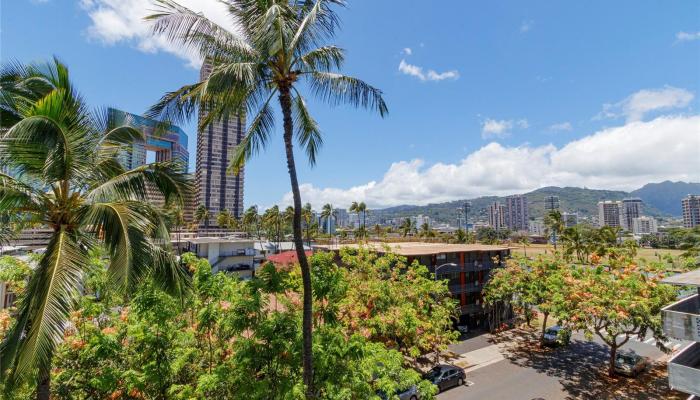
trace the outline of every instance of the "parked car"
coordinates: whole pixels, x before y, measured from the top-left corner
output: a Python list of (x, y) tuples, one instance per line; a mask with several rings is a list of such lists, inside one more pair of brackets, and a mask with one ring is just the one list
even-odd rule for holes
[(551, 346), (565, 346), (569, 344), (571, 335), (571, 332), (567, 329), (560, 326), (556, 325), (546, 329), (543, 336), (542, 341), (544, 345)]
[(464, 384), (466, 377), (464, 370), (455, 366), (443, 364), (434, 367), (422, 377), (437, 386), (440, 392), (455, 386), (460, 386)]
[(624, 375), (631, 377), (634, 377), (646, 370), (649, 365), (647, 358), (641, 356), (632, 351), (621, 351), (616, 354), (614, 367), (615, 372)]
[[(420, 396), (417, 387), (413, 385), (407, 389), (403, 390), (396, 390), (395, 395), (401, 400), (419, 400)], [(377, 394), (382, 400), (390, 400), (395, 398), (388, 395), (382, 391), (378, 391)]]

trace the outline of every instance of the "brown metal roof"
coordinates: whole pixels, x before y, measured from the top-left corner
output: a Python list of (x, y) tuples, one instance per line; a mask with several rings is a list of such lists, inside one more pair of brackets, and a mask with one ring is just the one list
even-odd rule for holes
[(491, 251), (500, 251), (509, 250), (510, 248), (506, 246), (501, 246), (477, 244), (451, 244), (437, 243), (415, 242), (395, 242), (391, 243), (377, 242), (372, 242), (360, 245), (356, 243), (336, 245), (323, 245), (313, 246), (316, 248), (326, 250), (338, 250), (344, 247), (357, 249), (361, 247), (380, 252), (389, 252), (404, 256), (413, 256), (430, 255), (444, 253)]

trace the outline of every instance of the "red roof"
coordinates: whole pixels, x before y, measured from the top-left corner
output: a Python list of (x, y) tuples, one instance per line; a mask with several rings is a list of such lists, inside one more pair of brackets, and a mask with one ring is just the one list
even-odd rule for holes
[[(295, 249), (290, 251), (285, 251), (280, 253), (267, 256), (267, 261), (271, 262), (278, 266), (286, 266), (293, 265), (298, 263), (298, 259)], [(312, 255), (312, 251), (305, 251), (306, 256), (309, 257)]]

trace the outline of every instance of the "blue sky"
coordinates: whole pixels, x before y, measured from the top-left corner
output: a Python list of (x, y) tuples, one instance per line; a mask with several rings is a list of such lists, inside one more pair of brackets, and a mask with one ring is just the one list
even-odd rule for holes
[[(377, 1), (357, 0), (340, 12), (344, 23), (335, 43), (347, 50), (345, 73), (357, 76), (384, 90), (390, 113), (385, 119), (362, 110), (309, 103), (327, 139), (315, 168), (300, 167), (304, 199), (317, 205), (328, 201), (343, 207), (353, 200), (366, 200), (373, 208), (408, 203), (418, 204), (484, 195), (523, 192), (547, 185), (585, 186), (595, 188), (633, 189), (645, 183), (667, 179), (700, 181), (700, 3), (696, 1), (653, 2), (623, 1), (554, 2)], [(93, 106), (112, 106), (140, 114), (164, 93), (197, 80), (196, 61), (175, 47), (148, 35), (148, 27), (139, 19), (151, 8), (146, 0), (2, 0), (1, 60), (40, 61), (56, 55), (69, 65), (79, 88)], [(278, 134), (268, 150), (247, 165), (245, 206), (289, 201), (289, 189), (281, 138)], [(184, 0), (222, 23), (226, 22), (212, 0)], [(191, 166), (194, 170), (195, 130), (191, 123), (183, 127), (190, 136)]]

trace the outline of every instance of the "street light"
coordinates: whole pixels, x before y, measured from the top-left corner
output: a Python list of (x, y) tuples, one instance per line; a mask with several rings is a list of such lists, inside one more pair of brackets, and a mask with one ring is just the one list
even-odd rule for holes
[(459, 266), (455, 263), (444, 263), (446, 264), (442, 264), (436, 267), (434, 271), (435, 279), (436, 281), (437, 279), (438, 270), (443, 267), (448, 266), (457, 267)]

